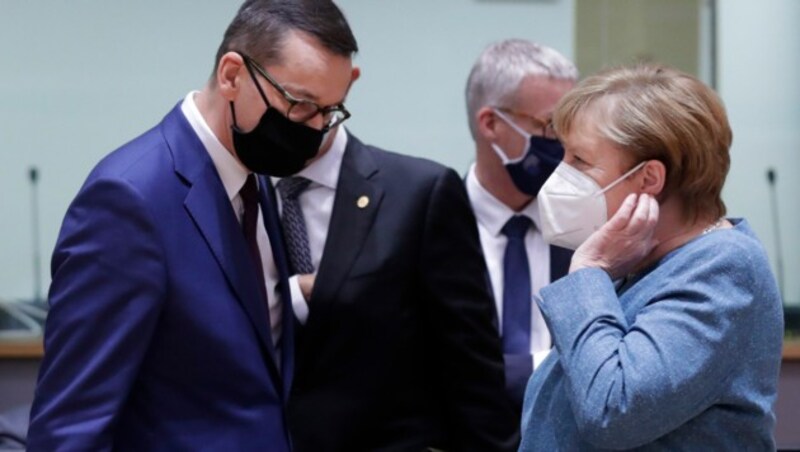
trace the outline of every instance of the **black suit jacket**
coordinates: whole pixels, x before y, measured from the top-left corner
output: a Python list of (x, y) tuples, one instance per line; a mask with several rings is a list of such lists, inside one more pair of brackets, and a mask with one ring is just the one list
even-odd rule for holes
[(494, 305), (484, 278), (485, 271), (476, 224), (463, 186), (457, 173), (433, 162), (390, 153), (361, 143), (351, 135), (344, 155), (327, 240), (309, 306), (307, 323), (298, 330), (294, 385), (288, 409), (295, 451), (418, 451), (430, 446), (451, 450), (493, 451), (513, 449), (515, 440), (510, 408), (504, 395), (504, 381), (501, 345), (493, 325)]
[(550, 265), (551, 283), (554, 282), (564, 276), (568, 273), (573, 251), (571, 250), (551, 245), (550, 248)]

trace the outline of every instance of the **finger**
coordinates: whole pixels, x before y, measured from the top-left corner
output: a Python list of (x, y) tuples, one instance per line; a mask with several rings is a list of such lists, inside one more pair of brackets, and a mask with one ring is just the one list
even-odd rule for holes
[(632, 234), (640, 234), (645, 230), (650, 208), (649, 195), (645, 194), (640, 194), (637, 203), (628, 226), (627, 231)]
[(655, 197), (649, 196), (650, 200), (649, 204), (650, 206), (648, 220), (648, 227), (654, 229), (658, 222), (660, 210), (660, 207)]
[(628, 225), (632, 213), (637, 203), (637, 194), (634, 193), (627, 196), (617, 211), (612, 217), (607, 224), (607, 228), (611, 230), (623, 230)]

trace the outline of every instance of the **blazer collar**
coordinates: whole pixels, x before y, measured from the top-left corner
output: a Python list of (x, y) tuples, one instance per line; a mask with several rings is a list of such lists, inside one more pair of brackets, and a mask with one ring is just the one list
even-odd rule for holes
[(163, 120), (160, 127), (173, 158), (175, 172), (189, 186), (184, 202), (184, 206), (215, 257), (237, 299), (246, 313), (267, 356), (270, 370), (277, 382), (282, 380), (276, 364), (276, 356), (270, 333), (269, 314), (258, 286), (259, 282), (253, 265), (249, 265), (250, 259), (245, 238), (221, 180), (208, 153), (184, 116), (178, 104)]
[(379, 182), (380, 172), (372, 154), (356, 137), (350, 135), (343, 159), (326, 243), (311, 298), (312, 307), (306, 326), (310, 327), (315, 323), (317, 318), (325, 318), (324, 313), (331, 301), (336, 299), (336, 293), (344, 280), (360, 252), (380, 207), (384, 192)]

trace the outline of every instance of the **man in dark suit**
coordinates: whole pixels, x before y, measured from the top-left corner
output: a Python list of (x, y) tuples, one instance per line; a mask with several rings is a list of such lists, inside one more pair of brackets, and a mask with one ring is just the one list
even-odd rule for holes
[(455, 172), (432, 162), (391, 153), (363, 143), (341, 126), (331, 131), (319, 156), (294, 177), (274, 178), (293, 275), (289, 282), (298, 323), (295, 380), (288, 408), (295, 451), (421, 451), (428, 447), (458, 451), (493, 451), (514, 449), (514, 428), (509, 405), (505, 399), (502, 360), (499, 339), (493, 326), (494, 308), (486, 281), (476, 225), (462, 182)]
[(572, 253), (568, 250), (546, 244), (539, 229), (539, 216), (536, 194), (563, 157), (563, 150), (550, 125), (553, 110), (562, 96), (573, 87), (578, 75), (575, 66), (558, 52), (550, 48), (527, 41), (514, 39), (495, 43), (486, 48), (473, 66), (466, 86), (466, 98), (469, 124), (476, 148), (476, 161), (466, 176), (467, 191), (478, 222), (482, 246), (495, 299), (503, 346), (508, 394), (516, 410), (515, 427), (519, 425), (523, 395), (529, 376), (551, 349), (551, 338), (543, 318), (533, 299), (539, 289), (564, 275), (568, 270)]
[[(314, 174), (322, 167), (310, 166), (300, 174), (313, 181), (299, 201), (311, 236), (311, 269), (316, 275), (312, 288), (293, 298), (299, 318), (295, 381), (289, 411), (297, 451), (421, 450), (430, 445), (447, 450), (488, 451), (513, 449), (513, 431), (510, 409), (503, 396), (503, 373), (499, 342), (493, 324), (493, 306), (485, 281), (475, 221), (458, 174), (431, 162), (390, 153), (362, 143), (341, 127), (328, 154), (317, 162), (338, 166), (338, 171), (320, 170), (320, 174), (339, 174), (327, 180)], [(322, 230), (328, 239), (317, 240), (313, 245)], [(332, 207), (325, 219), (325, 206)]]
[[(31, 416), (28, 450), (243, 451), (290, 451), (291, 443), (285, 409), (294, 370), (294, 323), (281, 228), (268, 179), (255, 174), (286, 175), (297, 171), (319, 152), (325, 131), (347, 116), (341, 103), (357, 73), (350, 62), (357, 45), (339, 10), (330, 2), (315, 0), (252, 0), (245, 2), (230, 25), (217, 54), (214, 73), (202, 91), (189, 93), (157, 126), (109, 155), (94, 169), (67, 212), (53, 257), (49, 316), (46, 327), (45, 354)], [(257, 75), (256, 68), (268, 67), (272, 78)]]

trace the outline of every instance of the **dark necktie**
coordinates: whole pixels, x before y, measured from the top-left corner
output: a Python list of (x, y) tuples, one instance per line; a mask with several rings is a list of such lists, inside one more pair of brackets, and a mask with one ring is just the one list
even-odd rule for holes
[(255, 176), (250, 174), (240, 192), (244, 207), (244, 211), (242, 219), (242, 227), (247, 243), (249, 252), (255, 266), (260, 289), (265, 304), (268, 300), (266, 291), (264, 274), (261, 256), (257, 241), (258, 207), (258, 190)]
[(254, 264), (258, 282), (265, 306), (267, 308), (271, 331), (271, 336), (275, 347), (279, 350), (282, 330), (281, 320), (282, 307), (278, 299), (273, 299), (273, 304), (270, 306), (266, 288), (264, 270), (257, 240), (257, 230), (259, 210), (259, 201), (258, 190), (255, 174), (250, 174), (240, 192), (244, 208), (242, 219), (242, 226), (248, 247), (249, 253)]
[(298, 197), (309, 185), (311, 181), (302, 177), (295, 176), (281, 179), (277, 184), (282, 203), (282, 215), (281, 219), (287, 244), (289, 259), (295, 274), (314, 274), (314, 267), (311, 260), (309, 242), (305, 221), (299, 202)]
[(503, 263), (504, 270), (503, 287), (503, 323), (502, 332), (503, 352), (509, 354), (530, 354), (531, 319), (532, 307), (532, 290), (529, 265), (525, 244), (525, 236), (533, 222), (526, 216), (514, 216), (502, 227), (502, 233), (508, 238)]

